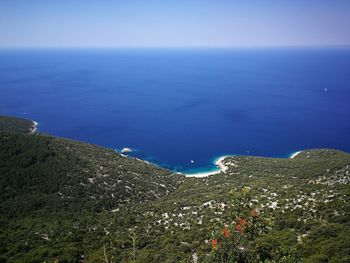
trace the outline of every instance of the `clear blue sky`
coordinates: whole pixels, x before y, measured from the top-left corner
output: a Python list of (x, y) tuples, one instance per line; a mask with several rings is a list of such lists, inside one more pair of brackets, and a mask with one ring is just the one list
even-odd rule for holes
[(0, 47), (187, 47), (200, 46), (204, 47), (255, 46), (318, 45), (350, 45), (350, 0), (0, 0)]

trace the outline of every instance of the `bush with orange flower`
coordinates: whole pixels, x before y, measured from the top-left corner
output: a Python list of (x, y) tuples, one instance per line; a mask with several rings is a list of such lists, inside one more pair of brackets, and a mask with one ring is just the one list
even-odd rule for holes
[(250, 188), (245, 187), (239, 191), (231, 191), (231, 200), (230, 207), (225, 224), (216, 226), (214, 230), (210, 232), (212, 240), (212, 247), (210, 255), (207, 257), (206, 262), (249, 262), (253, 260), (251, 257), (258, 257), (255, 253), (255, 255), (249, 253), (249, 246), (252, 241), (261, 234), (267, 231), (270, 220), (256, 207), (252, 206), (250, 195)]

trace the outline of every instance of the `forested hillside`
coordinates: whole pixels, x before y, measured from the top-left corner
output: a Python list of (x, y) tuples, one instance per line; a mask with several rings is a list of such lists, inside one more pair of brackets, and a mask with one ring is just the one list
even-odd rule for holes
[(224, 172), (204, 178), (189, 178), (134, 158), (125, 157), (112, 150), (89, 144), (38, 134), (13, 133), (0, 127), (0, 262), (203, 262), (350, 262), (350, 186), (350, 155), (340, 151), (326, 149), (306, 150), (291, 159), (286, 159), (238, 156), (225, 158), (223, 162), (229, 168)]
[(34, 128), (35, 128), (35, 124), (34, 122), (30, 120), (17, 118), (13, 117), (4, 116), (0, 116), (0, 132), (22, 133), (32, 133)]

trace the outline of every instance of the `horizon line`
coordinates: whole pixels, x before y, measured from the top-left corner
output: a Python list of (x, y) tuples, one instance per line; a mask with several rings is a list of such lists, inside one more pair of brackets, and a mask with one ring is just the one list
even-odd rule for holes
[(350, 48), (350, 43), (348, 44), (341, 44), (337, 45), (329, 44), (321, 45), (317, 44), (313, 45), (257, 45), (244, 45), (222, 46), (0, 46), (0, 49), (236, 49), (240, 48), (244, 49), (265, 48)]

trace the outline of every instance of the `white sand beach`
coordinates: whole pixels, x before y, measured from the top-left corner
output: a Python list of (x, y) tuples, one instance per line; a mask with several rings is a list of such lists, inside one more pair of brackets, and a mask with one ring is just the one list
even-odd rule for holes
[(188, 177), (195, 177), (199, 178), (206, 177), (210, 175), (213, 175), (218, 174), (221, 172), (225, 173), (227, 171), (228, 167), (223, 162), (226, 157), (228, 157), (229, 156), (224, 156), (219, 158), (215, 161), (215, 165), (219, 168), (217, 170), (211, 171), (207, 171), (189, 174), (184, 174)]
[(303, 151), (299, 151), (292, 153), (289, 158), (293, 158), (297, 156), (298, 154), (302, 152)]

